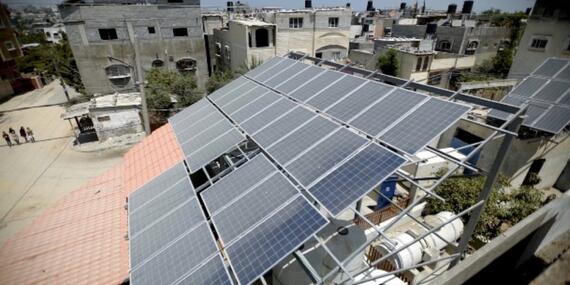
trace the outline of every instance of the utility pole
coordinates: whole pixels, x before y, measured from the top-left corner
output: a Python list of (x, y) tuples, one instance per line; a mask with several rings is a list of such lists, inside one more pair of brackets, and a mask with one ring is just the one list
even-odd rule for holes
[(60, 83), (60, 84), (62, 87), (68, 103), (69, 101), (70, 103), (70, 98), (65, 84), (60, 72), (58, 66), (55, 61), (53, 57), (54, 56), (50, 57), (56, 73), (59, 79)]
[(144, 85), (144, 80), (140, 58), (138, 43), (137, 43), (132, 24), (129, 21), (127, 24), (127, 29), (134, 49), (135, 55), (135, 63), (136, 67), (137, 79), (136, 85), (140, 93), (141, 98), (142, 112), (144, 130), (148, 136), (151, 133), (146, 98)]

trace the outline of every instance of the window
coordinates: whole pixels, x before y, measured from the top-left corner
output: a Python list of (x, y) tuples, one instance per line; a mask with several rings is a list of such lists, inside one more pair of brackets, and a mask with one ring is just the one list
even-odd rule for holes
[(321, 52), (317, 52), (316, 55), (316, 57), (322, 59), (323, 57), (323, 53)]
[(129, 66), (122, 64), (115, 64), (105, 68), (105, 71), (108, 78), (111, 82), (113, 84), (117, 86), (123, 87), (127, 85), (129, 83), (131, 76), (131, 70)]
[(289, 18), (289, 28), (298, 29), (303, 28), (303, 18)]
[(422, 57), (418, 57), (417, 60), (416, 69), (414, 70), (419, 71), (421, 70), (422, 62), (423, 58)]
[(14, 46), (13, 42), (9, 41), (7, 41), (4, 43), (6, 48), (8, 51), (12, 51), (16, 49), (15, 44)]
[(155, 27), (153, 26), (151, 26), (146, 29), (148, 29), (148, 33), (151, 34), (155, 34), (156, 32)]
[(430, 85), (439, 85), (441, 82), (442, 76), (442, 72), (431, 72), (433, 73), (429, 73), (428, 78), (427, 84)]
[(184, 58), (179, 60), (176, 63), (176, 67), (179, 72), (188, 72), (193, 71), (196, 69), (197, 61), (191, 58)]
[(110, 121), (110, 116), (101, 116), (96, 119), (100, 122), (109, 121)]
[(446, 40), (443, 40), (438, 43), (438, 49), (443, 51), (447, 51), (451, 50), (451, 44), (450, 42)]
[(231, 50), (229, 46), (227, 44), (224, 48), (224, 53), (227, 60), (230, 61), (231, 59)]
[(221, 56), (222, 52), (222, 47), (221, 43), (217, 42), (216, 44), (215, 42), (215, 55), (217, 56)]
[(428, 67), (429, 59), (429, 57), (425, 57), (424, 60), (422, 68), (422, 71), (426, 71)]
[(112, 28), (113, 29), (98, 29), (101, 40), (117, 40), (118, 38), (117, 34), (116, 29)]
[(173, 32), (174, 37), (187, 37), (188, 35), (188, 29), (186, 28), (175, 28), (174, 27)]
[(157, 59), (153, 60), (151, 64), (153, 68), (160, 68), (164, 66), (164, 61), (160, 59)]
[(269, 32), (267, 29), (261, 28), (262, 29), (257, 29), (255, 32), (255, 41), (256, 47), (269, 47)]
[(530, 47), (534, 49), (545, 49), (548, 43), (548, 39), (547, 39), (543, 37), (536, 37), (531, 40), (531, 44)]
[(471, 55), (474, 54), (478, 47), (479, 43), (478, 41), (473, 41), (469, 42), (466, 48), (465, 54), (467, 55)]
[(342, 57), (342, 55), (340, 51), (334, 51), (333, 53), (332, 51), (332, 56), (333, 60), (340, 60)]
[(328, 26), (331, 28), (337, 28), (339, 25), (339, 18), (337, 17), (330, 17), (332, 18), (328, 18)]

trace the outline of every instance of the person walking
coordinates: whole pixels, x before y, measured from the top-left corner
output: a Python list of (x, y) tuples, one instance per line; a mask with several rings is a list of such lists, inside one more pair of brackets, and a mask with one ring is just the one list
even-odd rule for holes
[(8, 135), (4, 130), (2, 135), (4, 139), (5, 139), (8, 146), (11, 147), (12, 147), (12, 143), (9, 135)]
[(17, 134), (16, 134), (14, 130), (13, 129), (11, 133), (10, 133), (12, 141), (14, 141), (18, 146), (20, 143), (19, 138)]
[(19, 130), (20, 135), (26, 142), (27, 143), (28, 143), (28, 139), (25, 128), (22, 125), (21, 128)]
[(26, 128), (27, 138), (30, 142), (35, 143), (35, 140), (33, 132), (30, 127), (28, 127)]

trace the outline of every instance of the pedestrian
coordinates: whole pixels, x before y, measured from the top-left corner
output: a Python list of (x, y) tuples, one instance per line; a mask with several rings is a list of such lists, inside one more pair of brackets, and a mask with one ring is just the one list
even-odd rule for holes
[(20, 143), (19, 138), (17, 134), (16, 135), (15, 131), (11, 133), (11, 137), (12, 141), (14, 141), (18, 146)]
[(33, 143), (35, 143), (35, 140), (33, 132), (30, 127), (27, 127), (26, 130), (27, 135), (27, 139)]
[(12, 147), (12, 143), (9, 135), (8, 135), (4, 130), (2, 135), (4, 139), (5, 139), (8, 146), (11, 147)]
[(15, 133), (14, 129), (10, 127), (9, 129), (9, 133), (10, 135), (15, 134)]
[(28, 140), (28, 139), (25, 128), (22, 125), (21, 128), (19, 130), (20, 135), (26, 142), (27, 144)]

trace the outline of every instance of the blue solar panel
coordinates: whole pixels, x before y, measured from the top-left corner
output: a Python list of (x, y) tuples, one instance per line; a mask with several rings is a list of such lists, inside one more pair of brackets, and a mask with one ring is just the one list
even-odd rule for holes
[(560, 133), (564, 128), (570, 124), (570, 108), (559, 106), (552, 106), (550, 110), (541, 118), (536, 122), (535, 121), (534, 126), (538, 129), (544, 130), (554, 134)]
[(285, 203), (291, 198), (299, 193), (296, 189), (281, 173), (276, 172), (270, 177), (257, 185), (247, 193), (212, 217), (215, 226), (224, 244), (228, 244), (237, 237)]
[(272, 78), (266, 81), (264, 84), (273, 88), (288, 80), (294, 76), (298, 74), (308, 67), (309, 65), (301, 63), (302, 62), (296, 62), (296, 63), (287, 69), (280, 73), (276, 75)]
[(570, 89), (570, 83), (561, 81), (550, 81), (545, 87), (532, 97), (532, 99), (542, 100), (550, 103), (554, 103), (560, 100), (565, 93)]
[(365, 85), (344, 99), (338, 102), (327, 110), (325, 112), (338, 119), (345, 122), (352, 118), (379, 99), (383, 97), (395, 87), (374, 82), (367, 82)]
[[(186, 155), (186, 160), (188, 164), (189, 170), (193, 173), (211, 162), (231, 149), (235, 147), (244, 140), (243, 135), (235, 129), (232, 129), (224, 134), (195, 151), (188, 155)], [(184, 146), (182, 146), (183, 152), (184, 150)]]
[(179, 124), (185, 119), (189, 116), (210, 104), (207, 99), (204, 98), (193, 104), (170, 118), (169, 120), (172, 126), (175, 126)]
[(272, 164), (263, 154), (257, 156), (223, 178), (207, 189), (200, 194), (202, 197), (211, 215), (215, 214), (218, 210), (226, 205), (231, 201), (249, 189), (267, 176), (276, 171), (275, 167)]
[(182, 280), (178, 285), (232, 285), (233, 283), (225, 265), (220, 255), (216, 255), (204, 264)]
[[(253, 137), (259, 145), (263, 147), (267, 147), (279, 139), (292, 131), (300, 125), (305, 122), (316, 116), (316, 114), (301, 107), (297, 107), (282, 117), (273, 122), (257, 132), (253, 134)], [(263, 118), (255, 118), (255, 120), (260, 120)]]
[(298, 248), (304, 243), (314, 234), (324, 227), (328, 222), (304, 197), (299, 196), (283, 208), (261, 223), (247, 234), (228, 246), (226, 250), (229, 256), (230, 262), (240, 284), (250, 284)]
[(226, 95), (222, 97), (215, 101), (214, 102), (217, 106), (222, 107), (226, 105), (254, 89), (254, 88), (258, 87), (258, 85), (251, 81), (249, 81), (244, 84), (231, 91)]
[(309, 189), (309, 192), (335, 217), (351, 205), (360, 199), (397, 170), (406, 160), (385, 148), (375, 144), (371, 144), (336, 169)]
[(283, 98), (277, 102), (269, 107), (261, 111), (241, 124), (242, 128), (249, 134), (253, 134), (255, 133), (282, 115), (298, 106), (298, 105), (284, 98)]
[(319, 110), (324, 110), (328, 107), (332, 105), (351, 92), (355, 90), (367, 81), (353, 76), (346, 76), (340, 80), (329, 87), (325, 89), (319, 94), (313, 97), (307, 101), (307, 105), (308, 104), (314, 107)]
[(552, 77), (558, 73), (569, 61), (567, 59), (563, 59), (549, 58), (538, 68), (531, 74), (541, 76), (548, 77)]
[[(328, 86), (345, 75), (338, 72), (331, 71), (327, 71), (321, 74), (310, 81), (289, 95), (294, 98), (303, 102), (311, 97), (321, 91)], [(309, 80), (306, 77), (305, 80)]]
[(262, 86), (258, 86), (252, 89), (248, 92), (238, 98), (227, 104), (221, 108), (226, 114), (231, 114), (237, 111), (241, 108), (254, 101), (259, 98), (270, 90)]
[(255, 78), (260, 75), (264, 73), (270, 69), (275, 65), (284, 60), (284, 58), (280, 57), (273, 57), (254, 69), (248, 72), (246, 75), (250, 77)]
[(516, 95), (524, 97), (530, 97), (544, 85), (547, 83), (547, 80), (545, 79), (529, 77), (524, 80), (516, 87), (512, 90), (510, 94)]
[(410, 154), (414, 154), (427, 145), (438, 136), (454, 124), (470, 110), (470, 107), (465, 106), (449, 102), (434, 98), (432, 98), (394, 126), (381, 136), (382, 140)]
[(271, 78), (280, 72), (290, 67), (296, 63), (298, 62), (290, 59), (284, 58), (284, 59), (266, 71), (266, 72), (262, 73), (255, 77), (255, 79), (261, 82), (263, 82)]
[(253, 116), (265, 108), (279, 100), (283, 98), (279, 96), (279, 95), (275, 93), (270, 91), (262, 96), (262, 97), (250, 103), (246, 106), (242, 108), (234, 113), (232, 113), (230, 117), (236, 122), (240, 124), (246, 120)]
[(319, 68), (314, 66), (311, 66), (306, 69), (288, 80), (275, 87), (279, 91), (284, 92), (282, 93), (288, 94), (303, 84), (312, 79), (316, 76), (324, 72), (323, 68)]
[(146, 184), (142, 186), (137, 190), (129, 195), (129, 210), (133, 211), (137, 209), (141, 206), (165, 191), (175, 184), (175, 183), (188, 176), (186, 169), (183, 163), (179, 163), (162, 173), (158, 176), (154, 178)]

